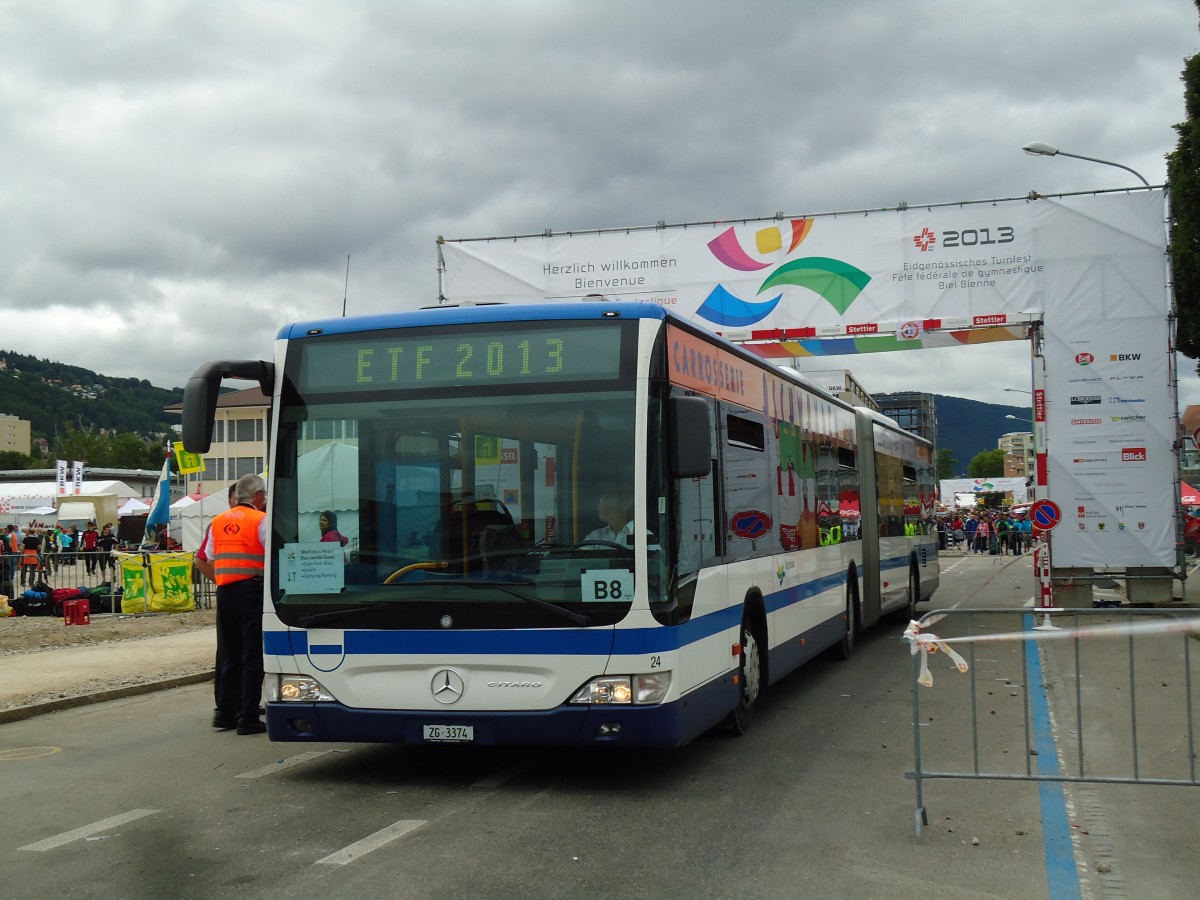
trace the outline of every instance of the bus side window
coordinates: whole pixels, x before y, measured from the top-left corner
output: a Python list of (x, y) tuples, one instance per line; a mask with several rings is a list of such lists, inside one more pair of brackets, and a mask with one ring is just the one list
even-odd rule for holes
[(777, 469), (778, 445), (775, 422), (765, 418), (762, 414), (731, 405), (721, 404), (723, 439), (721, 451), (724, 497), (721, 513), (725, 526), (723, 535), (725, 543), (723, 554), (727, 562), (778, 552), (780, 543), (774, 524), (777, 514), (773, 514), (775, 479), (760, 476)]

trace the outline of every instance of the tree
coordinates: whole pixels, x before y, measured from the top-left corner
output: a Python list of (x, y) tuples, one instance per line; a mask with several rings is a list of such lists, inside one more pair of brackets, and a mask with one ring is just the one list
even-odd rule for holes
[(948, 448), (942, 448), (938, 450), (937, 459), (937, 474), (939, 479), (950, 479), (954, 478), (957, 461), (952, 455), (952, 451)]
[(91, 462), (97, 455), (100, 447), (101, 437), (92, 433), (92, 427), (80, 428), (67, 423), (61, 433), (56, 434), (51, 449), (53, 458)]
[(973, 478), (994, 478), (1003, 476), (1004, 451), (998, 448), (993, 450), (981, 451), (971, 461), (968, 468), (968, 474)]
[[(1200, 358), (1200, 53), (1187, 59), (1181, 78), (1184, 84), (1186, 120), (1175, 126), (1178, 136), (1177, 148), (1167, 156), (1167, 168), (1170, 191), (1171, 231), (1171, 252), (1174, 292), (1177, 314), (1177, 349), (1194, 359)], [(1200, 12), (1200, 0), (1195, 1)]]
[(32, 457), (15, 451), (0, 451), (0, 469), (17, 470), (23, 470), (32, 468), (34, 462)]
[(104, 468), (155, 469), (160, 468), (165, 455), (164, 447), (157, 443), (148, 443), (136, 434), (128, 433), (98, 435), (92, 433), (91, 428), (80, 429), (67, 424), (63, 433), (57, 436), (53, 445), (53, 454), (59, 459), (86, 461), (89, 466)]

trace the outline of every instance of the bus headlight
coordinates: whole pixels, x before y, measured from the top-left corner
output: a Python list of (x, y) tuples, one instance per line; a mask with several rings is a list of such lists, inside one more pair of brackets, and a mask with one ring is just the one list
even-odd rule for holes
[(267, 675), (264, 686), (264, 697), (269, 702), (328, 702), (336, 700), (317, 680), (309, 676), (293, 675)]
[(671, 681), (671, 672), (666, 671), (647, 674), (640, 674), (629, 676), (603, 676), (593, 679), (583, 686), (568, 701), (574, 704), (617, 705), (624, 704), (647, 705), (661, 703), (668, 693)]

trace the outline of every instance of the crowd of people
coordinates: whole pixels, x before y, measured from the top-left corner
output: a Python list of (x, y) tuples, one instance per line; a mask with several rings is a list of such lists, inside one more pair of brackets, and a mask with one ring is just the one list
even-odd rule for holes
[(49, 526), (31, 525), (24, 528), (17, 524), (10, 524), (5, 528), (0, 546), (5, 568), (11, 570), (1, 574), (18, 579), (21, 586), (31, 585), (44, 575), (51, 575), (65, 566), (76, 566), (82, 560), (87, 575), (105, 576), (111, 568), (115, 571), (116, 563), (111, 553), (119, 544), (112, 525), (107, 523), (98, 531), (95, 522), (88, 522), (81, 532), (76, 524), (65, 527), (58, 525)]
[(961, 548), (968, 552), (996, 555), (1005, 554), (1019, 555), (1032, 548), (1033, 536), (1032, 524), (1027, 515), (1015, 514), (1006, 510), (970, 512), (964, 520), (962, 514), (952, 514), (938, 517), (938, 527), (942, 548)]

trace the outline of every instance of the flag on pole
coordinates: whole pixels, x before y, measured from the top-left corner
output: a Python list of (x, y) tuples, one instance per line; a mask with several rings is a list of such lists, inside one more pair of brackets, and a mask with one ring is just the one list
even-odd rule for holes
[(182, 475), (205, 471), (206, 466), (203, 457), (198, 454), (187, 451), (182, 442), (174, 442), (173, 449), (178, 473)]
[(57, 462), (57, 492), (58, 496), (65, 496), (67, 492), (67, 482), (68, 462), (60, 458)]
[(150, 499), (150, 513), (146, 518), (146, 533), (150, 534), (150, 527), (159, 524), (167, 524), (170, 520), (170, 451), (168, 447), (166, 460), (162, 460), (162, 473), (158, 478), (158, 483), (154, 489), (154, 499)]
[(72, 470), (73, 490), (75, 495), (82, 494), (82, 489), (84, 461), (72, 461)]

